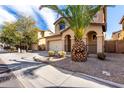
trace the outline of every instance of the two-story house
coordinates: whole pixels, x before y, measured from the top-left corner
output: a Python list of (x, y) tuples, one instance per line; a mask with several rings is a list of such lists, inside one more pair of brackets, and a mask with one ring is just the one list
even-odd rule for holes
[(37, 31), (38, 33), (38, 42), (39, 50), (45, 50), (46, 46), (46, 38), (47, 36), (51, 36), (53, 33), (53, 32), (49, 30), (43, 31), (45, 30), (41, 30)]
[(113, 32), (112, 35), (112, 40), (119, 40), (120, 35), (121, 31), (120, 29), (119, 31)]
[[(86, 29), (85, 34), (83, 37), (83, 41), (86, 43), (88, 50), (89, 53), (94, 53), (103, 52), (104, 50), (104, 32), (106, 32), (106, 7), (102, 8), (94, 17), (93, 20), (88, 28)], [(72, 46), (74, 43), (74, 33), (69, 27), (69, 25), (65, 18), (62, 17), (60, 18), (56, 21), (55, 20), (54, 26), (55, 24), (55, 31), (54, 35), (53, 35), (46, 37), (46, 45), (47, 43), (46, 48), (48, 50), (62, 50), (68, 52), (70, 52), (72, 48)]]
[(112, 39), (115, 40), (124, 40), (124, 16), (123, 16), (120, 21), (120, 22), (118, 23), (122, 25), (122, 29), (119, 31), (113, 32), (112, 35)]

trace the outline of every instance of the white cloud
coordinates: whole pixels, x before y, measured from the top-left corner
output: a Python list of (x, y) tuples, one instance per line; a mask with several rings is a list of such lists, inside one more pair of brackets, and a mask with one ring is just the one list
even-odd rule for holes
[(14, 5), (11, 7), (17, 10), (17, 12), (18, 12), (25, 15), (30, 16), (34, 13), (33, 12), (31, 8), (31, 6), (27, 5)]
[(54, 24), (53, 23), (55, 22), (56, 18), (56, 14), (51, 10), (47, 8), (44, 8), (40, 10), (40, 14), (42, 15), (46, 22), (50, 30), (54, 32), (55, 30)]
[[(15, 8), (13, 9), (17, 10), (17, 12), (25, 15), (34, 17), (35, 21), (37, 19), (36, 16), (33, 11), (32, 8), (34, 9), (41, 14), (43, 18), (46, 22), (49, 29), (54, 32), (55, 30), (54, 24), (53, 23), (55, 22), (56, 18), (56, 14), (51, 10), (47, 8), (43, 8), (42, 10), (39, 10), (39, 5), (29, 5), (31, 6), (27, 5), (14, 5), (10, 7)], [(8, 21), (9, 22), (17, 20), (16, 19), (13, 15), (5, 10), (1, 7), (0, 8), (0, 25), (3, 24), (4, 21)]]
[(4, 23), (5, 21), (9, 22), (16, 21), (16, 18), (12, 15), (6, 11), (2, 8), (0, 6), (0, 25)]

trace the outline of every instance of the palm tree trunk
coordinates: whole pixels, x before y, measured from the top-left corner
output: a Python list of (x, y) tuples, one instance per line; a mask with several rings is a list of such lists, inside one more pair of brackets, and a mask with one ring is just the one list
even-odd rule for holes
[(87, 48), (84, 42), (82, 41), (84, 40), (76, 40), (72, 48), (71, 56), (72, 60), (72, 61), (79, 62), (85, 62), (87, 59)]

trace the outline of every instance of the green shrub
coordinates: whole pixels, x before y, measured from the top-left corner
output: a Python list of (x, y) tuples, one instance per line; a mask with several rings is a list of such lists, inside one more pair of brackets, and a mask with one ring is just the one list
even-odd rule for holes
[(106, 56), (104, 53), (97, 53), (97, 55), (98, 59), (103, 60), (105, 60)]
[(58, 51), (58, 56), (61, 57), (65, 57), (66, 53), (65, 51)]
[(55, 56), (55, 51), (48, 51), (48, 55), (51, 56)]

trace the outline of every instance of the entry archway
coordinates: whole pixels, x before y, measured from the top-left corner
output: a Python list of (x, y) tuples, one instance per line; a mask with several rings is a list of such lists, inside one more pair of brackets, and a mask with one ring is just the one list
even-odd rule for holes
[(65, 38), (65, 51), (67, 52), (71, 52), (71, 36), (70, 35), (66, 35)]
[(87, 43), (88, 53), (93, 53), (93, 54), (97, 53), (97, 33), (95, 31), (91, 31), (87, 33)]

